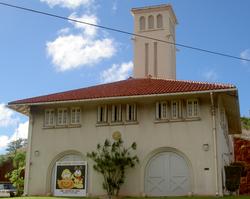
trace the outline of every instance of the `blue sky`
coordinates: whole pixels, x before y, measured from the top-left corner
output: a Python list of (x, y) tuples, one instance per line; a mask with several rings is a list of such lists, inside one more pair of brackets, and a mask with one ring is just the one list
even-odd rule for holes
[[(77, 88), (123, 79), (131, 76), (133, 55), (133, 48), (130, 36), (104, 30), (78, 25), (70, 22), (6, 7), (0, 6), (0, 92), (0, 153), (3, 153), (7, 143), (19, 137), (27, 137), (28, 118), (4, 108), (7, 103), (14, 100)], [(216, 51), (250, 59), (250, 1), (246, 0), (237, 1), (233, 0), (212, 0), (208, 1), (192, 0), (187, 1), (179, 0), (164, 1), (158, 0), (151, 1), (131, 0), (36, 0), (30, 1), (8, 0), (1, 0), (4, 2), (49, 12), (64, 16), (87, 21), (101, 25), (133, 32), (133, 19), (130, 13), (131, 8), (168, 3), (172, 5), (179, 23), (176, 29), (176, 42), (188, 45)], [(242, 116), (249, 116), (250, 104), (250, 63), (191, 50), (178, 47), (177, 58), (177, 79), (229, 83), (236, 85), (239, 91), (240, 107)]]

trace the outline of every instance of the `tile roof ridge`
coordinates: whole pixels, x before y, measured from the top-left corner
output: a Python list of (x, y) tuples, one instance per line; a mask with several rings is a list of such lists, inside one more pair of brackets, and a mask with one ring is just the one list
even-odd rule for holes
[(228, 87), (235, 88), (236, 86), (232, 84), (228, 83), (211, 82), (203, 81), (187, 80), (186, 80), (173, 80), (171, 81), (179, 82), (188, 83), (201, 84), (210, 85), (219, 86)]
[(191, 83), (199, 84), (212, 85), (219, 86), (228, 87), (235, 88), (237, 87), (233, 84), (227, 83), (214, 82), (202, 81), (189, 80), (169, 79), (165, 78), (151, 77), (146, 77), (142, 78), (134, 78), (137, 79), (147, 79), (160, 80), (172, 82), (176, 82)]

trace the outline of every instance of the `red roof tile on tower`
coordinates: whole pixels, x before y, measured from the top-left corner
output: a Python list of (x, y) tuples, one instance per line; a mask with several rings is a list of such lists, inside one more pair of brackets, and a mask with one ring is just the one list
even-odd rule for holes
[(236, 88), (234, 85), (226, 84), (211, 83), (201, 82), (188, 81), (172, 80), (159, 79), (141, 78), (128, 78), (130, 79), (110, 83), (104, 84), (73, 90), (57, 93), (41, 96), (35, 97), (14, 101), (9, 103), (9, 105), (20, 104), (30, 104), (48, 102), (68, 101), (75, 100), (93, 99), (115, 97), (137, 96), (144, 95), (164, 94), (173, 93), (178, 93), (189, 92), (202, 91), (219, 90)]

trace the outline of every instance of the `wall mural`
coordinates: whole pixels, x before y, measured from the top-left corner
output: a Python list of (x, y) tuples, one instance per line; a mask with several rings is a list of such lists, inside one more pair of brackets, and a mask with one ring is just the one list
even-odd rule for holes
[(57, 196), (86, 196), (86, 186), (87, 178), (86, 180), (87, 174), (87, 163), (84, 161), (74, 161), (72, 162), (58, 162), (56, 163), (55, 186), (54, 195)]

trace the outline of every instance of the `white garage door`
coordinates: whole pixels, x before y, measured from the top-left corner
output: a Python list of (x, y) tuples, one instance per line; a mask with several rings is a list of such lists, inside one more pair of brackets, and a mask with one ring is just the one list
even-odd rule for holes
[(145, 193), (150, 196), (174, 196), (187, 195), (191, 191), (190, 180), (190, 176), (188, 167), (187, 163), (184, 158), (176, 153), (172, 152), (164, 152), (158, 154), (151, 159), (148, 163), (146, 168), (145, 179)]

